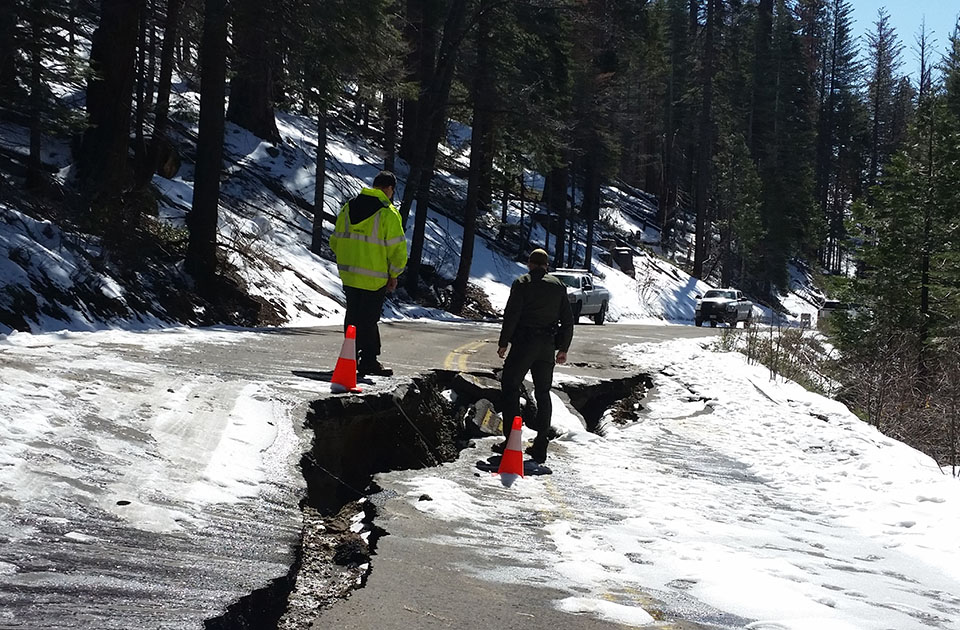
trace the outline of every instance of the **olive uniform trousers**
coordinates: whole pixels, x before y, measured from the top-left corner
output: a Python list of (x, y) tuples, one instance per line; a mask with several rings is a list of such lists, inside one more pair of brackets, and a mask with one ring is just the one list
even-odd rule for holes
[(536, 426), (530, 427), (539, 433), (533, 444), (535, 449), (546, 449), (552, 414), (551, 390), (556, 351), (554, 333), (546, 331), (525, 331), (521, 330), (512, 344), (505, 360), (501, 381), (502, 396), (501, 400), (504, 437), (509, 437), (512, 427), (513, 418), (520, 415), (519, 395), (520, 389), (527, 372), (531, 372), (534, 385), (534, 395), (537, 405)]

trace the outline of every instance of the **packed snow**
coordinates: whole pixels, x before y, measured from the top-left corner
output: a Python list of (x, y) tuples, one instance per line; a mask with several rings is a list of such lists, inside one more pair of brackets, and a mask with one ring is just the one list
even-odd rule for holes
[[(505, 489), (496, 475), (467, 475), (463, 461), (435, 470), (393, 474), (415, 508), (455, 524), (457, 543), (487, 549), (505, 569), (481, 571), (481, 576), (497, 581), (537, 579), (571, 594), (554, 602), (560, 610), (593, 615), (630, 626), (642, 626), (664, 611), (685, 619), (754, 630), (908, 630), (960, 628), (960, 552), (955, 543), (955, 528), (960, 519), (960, 483), (943, 473), (933, 460), (864, 424), (839, 403), (808, 392), (792, 382), (772, 382), (766, 369), (748, 365), (742, 354), (713, 352), (707, 341), (678, 341), (621, 348), (622, 356), (654, 377), (655, 387), (639, 422), (601, 437), (585, 432), (577, 418), (555, 405), (555, 420), (563, 432), (547, 459), (554, 475), (527, 477)], [(531, 543), (530, 519), (546, 534)], [(477, 457), (474, 452), (464, 452), (461, 461)], [(416, 500), (426, 491), (434, 501)]]

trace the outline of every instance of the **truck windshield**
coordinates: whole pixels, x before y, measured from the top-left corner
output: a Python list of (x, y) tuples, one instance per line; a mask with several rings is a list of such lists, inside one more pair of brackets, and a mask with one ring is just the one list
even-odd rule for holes
[(704, 294), (704, 298), (718, 298), (734, 300), (736, 297), (735, 292), (731, 291), (710, 290)]
[(556, 274), (556, 277), (562, 282), (569, 287), (576, 288), (580, 288), (580, 280), (578, 276)]

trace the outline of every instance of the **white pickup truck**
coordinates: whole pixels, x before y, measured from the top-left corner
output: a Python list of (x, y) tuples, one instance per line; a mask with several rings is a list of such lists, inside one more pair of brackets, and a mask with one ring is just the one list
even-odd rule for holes
[(707, 320), (713, 328), (719, 323), (725, 323), (731, 327), (736, 327), (737, 322), (743, 322), (744, 329), (750, 326), (753, 320), (753, 303), (745, 297), (741, 291), (734, 289), (713, 289), (705, 292), (704, 296), (696, 295), (695, 314), (695, 325), (700, 326)]
[(558, 269), (549, 273), (564, 283), (567, 287), (568, 298), (570, 302), (575, 324), (579, 319), (581, 315), (589, 315), (597, 325), (601, 325), (605, 322), (610, 296), (609, 292), (602, 286), (597, 284), (590, 273), (581, 269)]

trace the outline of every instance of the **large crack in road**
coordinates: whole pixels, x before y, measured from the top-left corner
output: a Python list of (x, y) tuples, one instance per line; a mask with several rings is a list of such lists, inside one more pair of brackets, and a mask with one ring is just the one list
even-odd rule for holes
[[(307, 487), (303, 502), (303, 537), (290, 572), (236, 602), (223, 614), (204, 623), (208, 630), (247, 629), (299, 630), (310, 627), (320, 613), (363, 586), (370, 571), (376, 570), (376, 548), (379, 537), (390, 534), (377, 526), (378, 504), (385, 498), (373, 479), (377, 473), (427, 468), (455, 460), (463, 449), (472, 446), (471, 439), (487, 436), (498, 429), (484, 412), (494, 406), (499, 390), (495, 372), (463, 373), (437, 370), (416, 378), (390, 392), (326, 397), (313, 402), (304, 424), (313, 434), (311, 446), (300, 461)], [(603, 431), (605, 422), (627, 423), (635, 420), (641, 408), (639, 403), (652, 381), (643, 374), (589, 384), (570, 382), (558, 388), (561, 399), (584, 419), (589, 431)], [(532, 419), (537, 412), (532, 396), (523, 391), (523, 416)]]
[[(379, 471), (448, 461), (476, 434), (472, 422), (488, 417), (498, 394), (495, 325), (407, 322), (385, 324), (383, 334), (398, 376), (364, 382), (364, 396), (328, 396), (329, 369), (343, 340), (340, 329), (110, 331), (17, 337), (0, 346), (0, 440), (6, 446), (0, 453), (0, 628), (118, 628), (147, 627), (178, 629), (202, 626), (271, 628), (280, 625), (291, 593), (305, 574), (304, 559), (327, 548), (349, 568), (342, 587), (331, 587), (327, 601), (354, 587), (363, 558), (352, 545), (338, 546), (340, 529), (376, 540), (376, 505), (350, 504), (375, 491), (368, 480)], [(622, 381), (633, 376), (611, 350), (614, 345), (683, 334), (683, 327), (578, 327), (577, 363), (557, 368), (556, 384), (589, 425), (605, 384), (590, 393), (572, 381)], [(356, 444), (338, 451), (358, 454), (331, 467), (331, 453), (314, 456), (342, 440)], [(427, 392), (439, 411), (426, 412), (411, 402)], [(600, 415), (596, 430), (615, 415)], [(348, 429), (343, 418), (358, 417)], [(443, 364), (450, 370), (428, 371)]]

